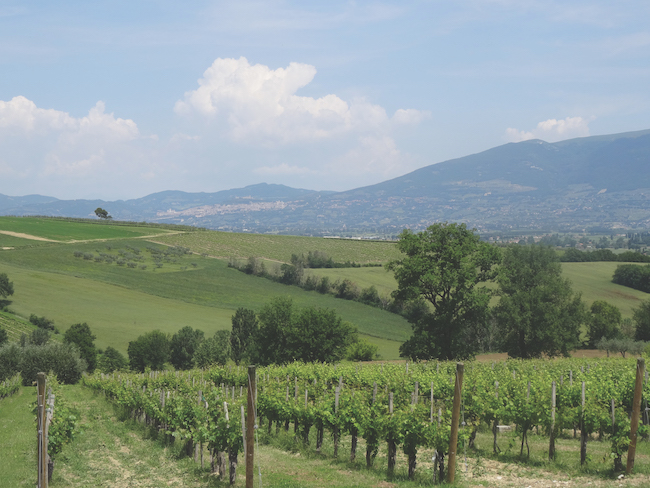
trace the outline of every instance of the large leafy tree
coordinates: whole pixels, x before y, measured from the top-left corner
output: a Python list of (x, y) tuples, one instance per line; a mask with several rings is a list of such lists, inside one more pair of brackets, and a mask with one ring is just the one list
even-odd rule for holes
[(154, 330), (140, 336), (134, 341), (129, 342), (127, 351), (129, 358), (129, 365), (131, 370), (142, 372), (148, 367), (154, 370), (162, 370), (165, 362), (169, 359), (170, 342), (168, 336), (159, 330)]
[(477, 285), (493, 279), (500, 254), (498, 248), (481, 241), (477, 235), (463, 224), (449, 223), (439, 223), (431, 226), (423, 232), (415, 234), (409, 230), (404, 230), (400, 235), (398, 246), (404, 257), (389, 263), (386, 267), (394, 272), (399, 287), (393, 294), (395, 299), (405, 301), (423, 299), (430, 303), (428, 309), (409, 318), (414, 334), (400, 348), (400, 355), (414, 359), (461, 359), (473, 357), (478, 349), (479, 339), (488, 322), (490, 293), (488, 289)]
[(260, 364), (285, 363), (296, 360), (305, 361), (333, 362), (342, 359), (355, 334), (354, 328), (340, 319), (333, 310), (310, 307), (300, 310), (294, 310), (291, 298), (279, 297), (263, 307), (259, 314), (259, 320), (260, 326), (255, 338), (256, 346), (256, 359)]
[(258, 321), (254, 311), (240, 307), (231, 318), (232, 327), (230, 335), (230, 349), (232, 358), (238, 365), (242, 360), (251, 358), (251, 349), (253, 345), (253, 338), (257, 331), (258, 327)]
[(203, 340), (199, 345), (194, 355), (194, 362), (197, 368), (206, 368), (214, 364), (225, 365), (230, 356), (231, 348), (230, 339), (231, 333), (227, 330), (220, 330), (215, 333), (214, 337)]
[(650, 341), (650, 300), (646, 300), (639, 305), (639, 307), (633, 310), (633, 317), (636, 327), (636, 331), (635, 336), (636, 340), (645, 341)]
[(105, 373), (110, 373), (117, 370), (123, 370), (127, 368), (128, 364), (126, 359), (119, 351), (109, 345), (98, 359), (98, 369)]
[(589, 346), (596, 347), (597, 343), (602, 339), (613, 339), (620, 335), (621, 313), (617, 307), (602, 300), (598, 300), (593, 302), (590, 308), (591, 313), (588, 320)]
[(170, 361), (175, 368), (179, 370), (187, 370), (193, 368), (193, 357), (200, 344), (204, 339), (204, 332), (198, 329), (194, 330), (191, 326), (185, 326), (172, 336), (170, 343)]
[(91, 331), (87, 323), (79, 323), (71, 326), (64, 334), (64, 342), (76, 344), (79, 349), (81, 358), (85, 360), (88, 366), (87, 369), (89, 372), (93, 372), (97, 365), (97, 351), (95, 347), (94, 341), (96, 337)]
[(573, 293), (570, 282), (561, 276), (561, 266), (554, 250), (549, 247), (537, 245), (528, 246), (512, 245), (505, 250), (497, 279), (499, 286), (500, 301), (493, 311), (503, 342), (503, 348), (511, 357), (524, 358), (538, 358), (545, 354), (552, 357), (559, 355), (568, 356), (569, 352), (579, 346), (580, 325), (587, 319), (585, 308), (580, 295)]
[(0, 273), (0, 297), (5, 298), (14, 294), (14, 289), (13, 282), (10, 282), (7, 273)]

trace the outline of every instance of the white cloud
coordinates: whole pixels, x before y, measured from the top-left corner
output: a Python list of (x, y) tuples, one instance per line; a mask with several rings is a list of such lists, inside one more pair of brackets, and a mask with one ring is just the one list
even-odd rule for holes
[[(259, 143), (278, 143), (282, 144), (320, 140), (351, 132), (364, 133), (386, 132), (390, 130), (390, 120), (384, 108), (359, 98), (348, 102), (332, 93), (319, 98), (296, 95), (297, 91), (311, 83), (317, 71), (314, 66), (293, 62), (286, 68), (271, 69), (261, 64), (251, 65), (245, 57), (237, 59), (217, 59), (198, 82), (200, 88), (186, 92), (183, 100), (176, 101), (174, 109), (177, 114), (188, 116), (198, 114), (212, 120), (217, 119), (227, 124), (229, 136), (236, 141), (251, 141)], [(416, 123), (427, 115), (414, 109), (407, 110), (399, 109), (393, 119), (398, 123), (408, 122)]]
[(423, 111), (412, 109), (398, 109), (392, 117), (392, 121), (398, 124), (405, 124), (414, 125), (418, 124), (424, 120), (431, 117), (431, 113), (428, 111)]
[(8, 101), (0, 101), (0, 152), (3, 156), (1, 172), (9, 178), (4, 182), (18, 188), (31, 183), (37, 192), (40, 185), (65, 191), (76, 189), (78, 194), (93, 191), (104, 185), (113, 184), (128, 175), (138, 171), (137, 160), (141, 160), (137, 146), (144, 141), (154, 139), (141, 137), (136, 123), (132, 120), (115, 117), (113, 113), (106, 113), (104, 103), (100, 101), (83, 117), (73, 117), (69, 113), (53, 109), (43, 109), (24, 96), (18, 96)]
[(396, 176), (409, 169), (409, 161), (398, 149), (393, 138), (386, 136), (364, 136), (359, 139), (359, 145), (345, 154), (333, 160), (327, 167), (327, 172), (336, 174), (342, 180), (349, 178), (362, 178), (367, 182), (363, 184), (375, 183), (387, 178)]
[(555, 142), (566, 139), (578, 137), (585, 137), (590, 135), (588, 124), (590, 120), (584, 119), (581, 117), (567, 117), (564, 119), (550, 119), (538, 123), (536, 128), (531, 131), (525, 131), (512, 128), (506, 129), (506, 139), (511, 142), (518, 142), (533, 139), (540, 139), (549, 142)]

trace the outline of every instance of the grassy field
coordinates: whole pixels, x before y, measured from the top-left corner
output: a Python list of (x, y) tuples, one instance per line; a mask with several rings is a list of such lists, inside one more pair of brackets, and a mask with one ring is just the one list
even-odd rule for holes
[[(33, 313), (53, 319), (63, 333), (72, 323), (87, 322), (95, 332), (99, 348), (110, 345), (125, 353), (128, 342), (146, 331), (156, 328), (172, 333), (186, 325), (198, 328), (210, 335), (216, 330), (230, 328), (230, 318), (239, 306), (257, 310), (276, 296), (290, 296), (298, 307), (312, 306), (334, 308), (343, 319), (356, 325), (361, 333), (378, 345), (385, 359), (397, 359), (399, 343), (409, 337), (410, 327), (402, 317), (355, 302), (342, 300), (250, 276), (228, 267), (225, 261), (186, 254), (174, 263), (164, 263), (162, 268), (155, 269), (145, 247), (150, 244), (137, 240), (117, 240), (110, 243), (110, 251), (100, 242), (53, 245), (41, 248), (25, 248), (0, 252), (0, 272), (8, 273), (16, 289), (10, 308), (25, 318)], [(74, 257), (74, 251), (96, 255), (126, 250), (128, 246), (142, 248), (141, 255), (145, 256), (146, 270)]]
[[(0, 311), (0, 327), (4, 329), (8, 334), (9, 342), (18, 342), (23, 333), (29, 336), (37, 327), (26, 320), (19, 318), (12, 314), (5, 313)], [(61, 334), (56, 334), (52, 333), (52, 338), (56, 340), (62, 340)]]
[[(7, 217), (0, 217), (0, 231), (8, 231), (58, 241), (68, 242), (75, 240), (110, 239), (141, 237), (169, 233), (170, 231), (154, 226), (147, 225), (143, 226), (112, 225), (106, 222), (99, 221), (95, 223), (43, 218)], [(0, 246), (5, 246), (0, 240)]]
[(37, 477), (37, 470), (36, 465), (37, 461), (35, 416), (31, 412), (30, 403), (35, 400), (35, 388), (23, 388), (13, 395), (0, 401), (0, 485), (4, 487), (18, 487), (27, 486), (32, 487), (36, 485)]
[(617, 266), (625, 263), (607, 262), (594, 262), (592, 263), (562, 263), (563, 276), (571, 280), (574, 290), (582, 292), (582, 298), (589, 307), (594, 300), (604, 300), (619, 308), (623, 317), (631, 317), (633, 309), (638, 307), (641, 302), (650, 298), (650, 294), (612, 283), (612, 276)]
[(206, 253), (212, 256), (223, 258), (243, 258), (256, 257), (285, 262), (290, 262), (291, 254), (306, 255), (311, 251), (319, 251), (324, 252), (336, 262), (352, 261), (358, 263), (383, 263), (396, 258), (399, 254), (394, 244), (389, 242), (333, 239), (310, 237), (228, 233), (224, 232), (209, 231), (189, 234), (164, 235), (154, 240), (171, 245), (188, 247), (198, 253)]

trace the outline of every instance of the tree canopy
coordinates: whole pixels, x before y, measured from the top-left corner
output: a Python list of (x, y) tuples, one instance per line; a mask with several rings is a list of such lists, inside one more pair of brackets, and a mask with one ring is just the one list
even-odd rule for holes
[(633, 310), (633, 319), (636, 325), (636, 332), (635, 336), (636, 340), (646, 341), (650, 341), (650, 300), (646, 300), (639, 305), (639, 307)]
[(194, 330), (189, 326), (185, 326), (172, 336), (170, 343), (170, 362), (176, 369), (183, 370), (191, 369), (194, 365), (193, 357), (200, 344), (204, 339), (204, 332), (198, 329)]
[(14, 289), (13, 282), (10, 282), (8, 277), (6, 273), (0, 273), (0, 297), (5, 298), (14, 294)]
[(579, 346), (580, 325), (586, 320), (586, 311), (579, 294), (574, 294), (569, 281), (561, 278), (561, 267), (557, 256), (553, 248), (537, 245), (527, 246), (513, 245), (505, 250), (497, 279), (499, 286), (500, 301), (493, 311), (503, 342), (503, 348), (511, 357), (526, 358), (538, 358), (544, 354), (551, 356), (563, 355), (568, 356), (569, 352)]
[(64, 334), (64, 342), (76, 344), (79, 349), (80, 355), (87, 363), (88, 367), (87, 366), (88, 371), (92, 373), (95, 369), (97, 365), (97, 351), (94, 344), (96, 337), (90, 330), (90, 328), (87, 323), (79, 323), (71, 326)]
[(597, 343), (603, 338), (608, 340), (617, 338), (620, 334), (621, 313), (617, 307), (602, 300), (598, 300), (593, 302), (590, 308), (591, 313), (588, 319), (589, 347), (597, 347)]
[(98, 218), (99, 217), (101, 219), (112, 219), (112, 218), (104, 208), (98, 207), (94, 212)]
[(169, 340), (168, 336), (159, 330), (153, 330), (140, 336), (134, 341), (129, 342), (127, 351), (129, 358), (129, 365), (131, 370), (142, 372), (147, 368), (158, 370), (163, 369), (165, 363), (169, 358)]
[(414, 334), (400, 348), (400, 355), (416, 359), (440, 359), (445, 360), (471, 358), (476, 354), (479, 342), (478, 338), (488, 323), (490, 293), (488, 289), (476, 285), (493, 279), (500, 254), (497, 248), (484, 242), (463, 224), (441, 223), (430, 226), (426, 231), (415, 234), (408, 230), (402, 231), (397, 246), (404, 256), (388, 264), (386, 268), (393, 271), (399, 288), (392, 295), (397, 300), (406, 301), (424, 298), (431, 306), (409, 318)]
[(354, 338), (355, 332), (354, 328), (340, 319), (333, 310), (321, 308), (310, 307), (300, 310), (294, 310), (292, 299), (285, 297), (279, 297), (263, 307), (258, 316), (260, 325), (255, 337), (256, 347), (256, 359), (260, 364), (285, 363), (296, 360), (305, 361), (332, 362), (340, 360), (345, 356), (346, 349)]
[(258, 329), (258, 321), (254, 311), (240, 307), (236, 311), (235, 315), (231, 317), (232, 329), (230, 335), (230, 351), (232, 359), (238, 364), (243, 360), (251, 358), (253, 345), (253, 339)]

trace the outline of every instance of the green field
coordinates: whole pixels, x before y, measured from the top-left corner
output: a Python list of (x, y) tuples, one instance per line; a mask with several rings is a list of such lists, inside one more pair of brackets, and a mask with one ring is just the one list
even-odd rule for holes
[[(46, 218), (16, 217), (0, 217), (0, 231), (8, 231), (58, 241), (68, 242), (75, 240), (83, 240), (129, 238), (165, 234), (171, 232), (162, 228), (149, 225), (129, 225), (113, 224), (101, 221), (94, 222), (81, 222), (69, 220)], [(0, 241), (0, 246), (4, 246), (3, 241)]]
[(399, 254), (394, 243), (389, 242), (334, 239), (310, 237), (231, 233), (211, 231), (172, 235), (156, 238), (156, 241), (171, 245), (188, 247), (198, 253), (206, 253), (214, 257), (227, 258), (243, 258), (256, 257), (285, 262), (290, 262), (291, 254), (306, 255), (311, 251), (319, 251), (324, 252), (336, 262), (352, 261), (358, 263), (384, 263), (396, 258)]
[[(399, 344), (410, 336), (410, 326), (402, 317), (352, 301), (339, 300), (334, 297), (279, 284), (265, 279), (250, 276), (228, 267), (224, 260), (186, 254), (156, 268), (147, 247), (166, 248), (138, 239), (112, 239), (108, 242), (77, 242), (70, 244), (52, 244), (42, 247), (26, 247), (0, 252), (0, 272), (8, 273), (17, 291), (11, 298), (10, 308), (24, 318), (32, 313), (52, 319), (63, 333), (73, 323), (87, 322), (97, 336), (97, 344), (100, 349), (110, 345), (125, 353), (129, 342), (148, 330), (157, 329), (172, 333), (187, 325), (201, 329), (209, 336), (217, 330), (231, 328), (230, 319), (236, 309), (242, 307), (258, 310), (275, 296), (290, 296), (297, 307), (311, 306), (333, 308), (345, 320), (357, 326), (361, 335), (378, 345), (384, 359), (397, 359)], [(134, 248), (138, 248), (141, 259), (134, 268), (79, 258), (74, 254), (87, 254), (99, 259), (100, 255), (115, 255), (123, 251), (130, 253)]]
[[(290, 296), (297, 307), (311, 306), (333, 308), (343, 319), (356, 325), (360, 333), (378, 346), (384, 359), (397, 359), (399, 343), (410, 337), (411, 329), (405, 319), (379, 309), (247, 275), (228, 267), (225, 259), (216, 259), (205, 256), (242, 257), (253, 255), (277, 261), (288, 261), (292, 253), (304, 253), (317, 250), (325, 252), (337, 261), (384, 262), (397, 256), (393, 243), (283, 236), (273, 236), (188, 230), (186, 234), (168, 234), (169, 230), (152, 226), (136, 226), (48, 219), (0, 217), (0, 229), (66, 241), (58, 243), (34, 241), (1, 235), (14, 240), (1, 242), (27, 242), (35, 245), (9, 246), (16, 249), (0, 250), (0, 272), (5, 272), (15, 284), (16, 291), (8, 307), (25, 319), (32, 313), (50, 318), (63, 333), (73, 323), (87, 322), (97, 336), (97, 347), (112, 346), (125, 353), (129, 341), (152, 329), (173, 333), (187, 325), (201, 329), (208, 335), (231, 326), (230, 319), (237, 308), (244, 307), (258, 311), (275, 296)], [(611, 277), (618, 263), (563, 263), (564, 276), (570, 279), (588, 305), (600, 298), (619, 307), (624, 317), (630, 317), (633, 309), (650, 295), (611, 283)], [(383, 297), (397, 288), (393, 276), (382, 267), (363, 267), (307, 270), (317, 276), (329, 276), (332, 280), (349, 279), (361, 289), (374, 285)], [(147, 241), (163, 242), (190, 248), (195, 254), (186, 254), (161, 261), (158, 268), (150, 249), (168, 249), (164, 246)], [(107, 255), (133, 262), (131, 268), (101, 259)], [(75, 252), (90, 258), (75, 257)]]

